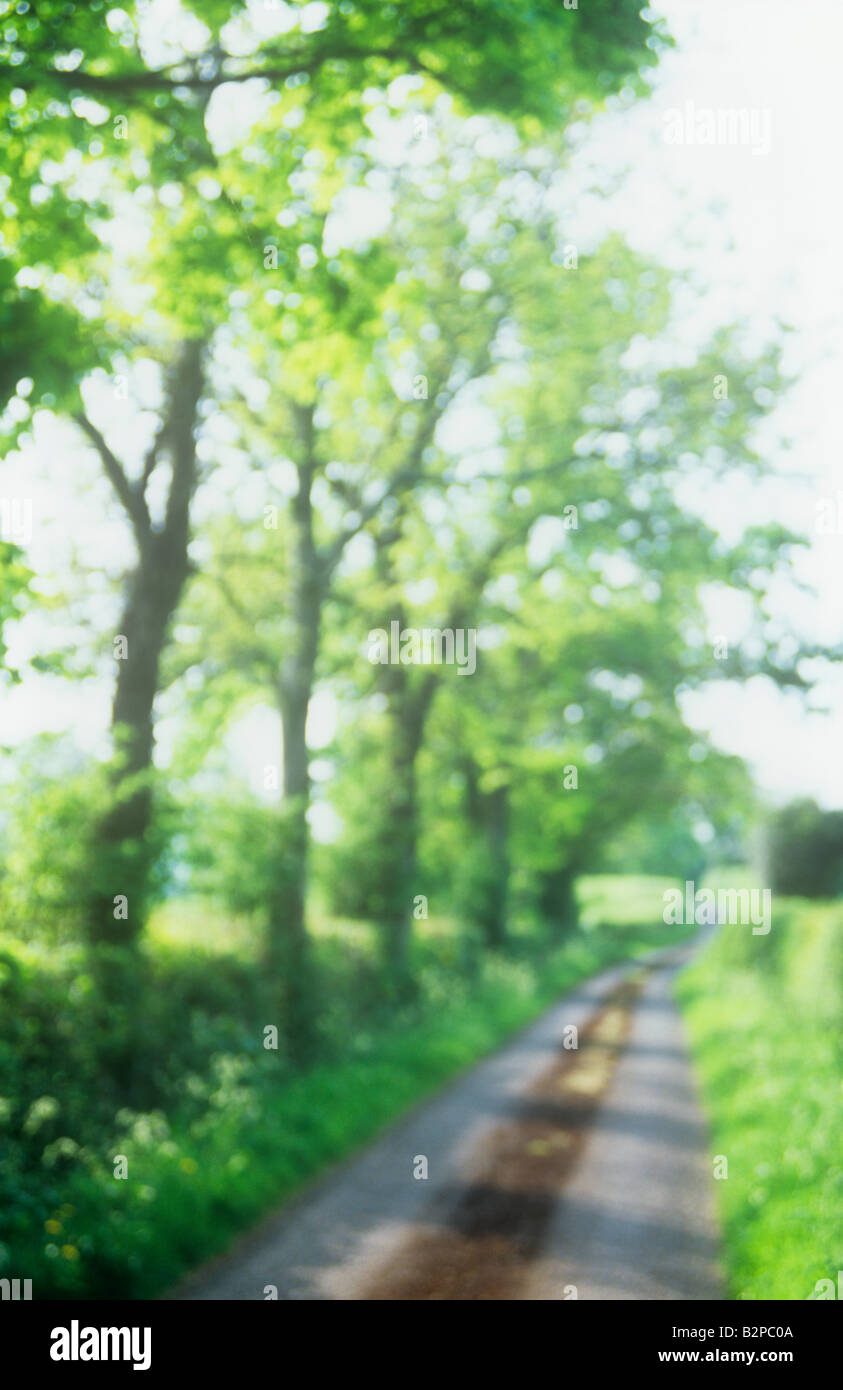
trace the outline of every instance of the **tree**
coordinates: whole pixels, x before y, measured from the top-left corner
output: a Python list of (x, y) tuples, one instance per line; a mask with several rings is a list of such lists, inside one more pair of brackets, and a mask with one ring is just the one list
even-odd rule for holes
[[(471, 612), (481, 631), (485, 620), (499, 633), (496, 648), (482, 656), (479, 675), (448, 701), (448, 724), (434, 733), (438, 776), (456, 747), (471, 754), (465, 770), (465, 808), (485, 842), (484, 861), (496, 868), (477, 900), (480, 924), (500, 937), (500, 916), (489, 918), (489, 903), (505, 902), (507, 863), (530, 866), (542, 913), (563, 930), (575, 917), (574, 883), (619, 828), (657, 806), (662, 816), (701, 793), (701, 773), (688, 755), (701, 742), (684, 726), (680, 704), (683, 691), (708, 681), (763, 672), (783, 684), (801, 685), (799, 644), (793, 643), (785, 661), (781, 628), (767, 619), (765, 589), (787, 567), (795, 538), (777, 529), (752, 529), (728, 547), (682, 506), (676, 492), (684, 469), (694, 468), (717, 440), (721, 467), (757, 471), (763, 466), (750, 447), (758, 384), (777, 380), (774, 360), (746, 364), (722, 341), (688, 370), (632, 370), (623, 364), (624, 340), (613, 338), (600, 376), (595, 372), (581, 408), (570, 410), (553, 386), (568, 375), (565, 344), (534, 354), (520, 409), (494, 392), (501, 413), (511, 409), (523, 439), (510, 445), (499, 485), (528, 485), (533, 495), (521, 499), (532, 530), (525, 554), (514, 544), (505, 550), (489, 591), (476, 598)], [(713, 581), (754, 594), (756, 626), (752, 641), (723, 661), (704, 641), (700, 587)], [(714, 363), (726, 353), (738, 405), (721, 415), (704, 395)], [(478, 816), (477, 765), (495, 803)], [(556, 467), (542, 454), (563, 442), (570, 461)], [(459, 842), (450, 819), (435, 841), (440, 846)], [(565, 510), (574, 498), (577, 525), (565, 527)], [(509, 854), (500, 852), (506, 826), (512, 835)], [(684, 451), (677, 462), (670, 444), (681, 437)], [(634, 283), (635, 267), (627, 266), (625, 283)], [(652, 334), (660, 328), (657, 315), (646, 325)]]
[[(189, 573), (190, 507), (198, 482), (196, 425), (203, 384), (203, 342), (189, 339), (182, 345), (169, 388), (169, 399), (138, 478), (133, 481), (97, 426), (81, 411), (76, 419), (96, 449), (132, 528), (138, 562), (128, 578), (119, 634), (114, 638), (118, 672), (112, 708), (112, 725), (119, 750), (113, 773), (113, 800), (102, 818), (97, 838), (99, 890), (92, 899), (90, 929), (92, 940), (122, 945), (136, 937), (145, 918), (145, 894), (152, 860), (148, 839), (151, 817), (154, 702), (159, 689), (159, 671), (171, 624)], [(169, 455), (170, 480), (160, 525), (154, 524), (147, 492), (163, 451)], [(126, 897), (126, 916), (114, 914), (114, 895)]]
[(322, 17), (289, 15), (290, 7), (256, 25), (236, 0), (195, 0), (184, 6), (186, 46), (171, 39), (169, 61), (145, 62), (142, 7), (128, 0), (123, 10), (106, 16), (102, 0), (70, 7), (58, 0), (42, 0), (34, 14), (4, 27), (2, 56), (21, 90), (41, 91), (59, 102), (78, 95), (137, 108), (180, 134), (202, 138), (193, 116), (197, 106), (222, 86), (259, 80), (278, 87), (291, 79), (319, 79), (324, 101), (345, 102), (351, 93), (407, 73), (417, 73), (460, 95), (469, 108), (499, 110), (557, 121), (561, 110), (576, 97), (601, 98), (653, 64), (668, 41), (661, 26), (644, 19), (640, 0), (617, 0), (570, 12), (546, 0), (526, 8), (516, 0), (504, 0), (491, 9), (478, 0), (445, 7), (432, 0), (413, 0), (391, 8), (372, 0), (325, 4)]
[[(455, 127), (439, 154), (416, 170), (392, 169), (393, 222), (367, 259), (367, 281), (348, 309), (334, 310), (318, 355), (306, 339), (280, 350), (271, 335), (248, 338), (249, 358), (263, 380), (284, 382), (250, 404), (246, 387), (225, 408), (241, 433), (241, 452), (271, 478), (270, 460), (280, 440), (287, 441), (288, 496), (268, 490), (263, 533), (238, 560), (236, 530), (221, 522), (215, 557), (198, 585), (195, 612), (218, 617), (217, 640), (259, 652), (260, 672), (283, 723), (285, 812), (277, 889), (270, 914), (270, 941), (277, 956), (285, 939), (298, 974), (304, 954), (304, 910), (309, 783), (305, 729), (318, 668), (324, 613), (331, 603), (361, 628), (356, 643), (337, 653), (336, 661), (356, 664), (366, 630), (402, 618), (402, 587), (425, 570), (439, 583), (437, 626), (464, 627), (506, 548), (523, 545), (537, 511), (511, 504), (520, 475), (477, 479), (477, 520), (460, 535), (448, 573), (432, 563), (440, 541), (429, 517), (445, 493), (459, 491), (459, 461), (437, 443), (439, 428), (461, 404), (501, 390), (508, 401), (508, 376), (533, 355), (552, 352), (560, 402), (578, 402), (593, 368), (582, 335), (574, 354), (575, 322), (592, 322), (588, 342), (601, 344), (607, 302), (602, 261), (571, 274), (559, 253), (555, 220), (539, 205), (552, 162), (547, 154), (540, 175), (526, 167), (520, 150), (491, 158), (474, 150), (475, 131)], [(440, 671), (415, 672), (401, 665), (379, 668), (374, 676), (386, 700), (391, 767), (373, 823), (384, 820), (383, 851), (391, 867), (382, 877), (378, 913), (395, 976), (407, 970), (418, 812), (414, 773)], [(344, 567), (351, 543), (360, 537), (371, 545), (372, 569), (364, 583), (359, 561)], [(462, 182), (447, 186), (455, 152), (464, 166)], [(210, 592), (217, 589), (226, 601), (224, 613)]]
[[(13, 225), (2, 269), (6, 290), (23, 327), (0, 379), (21, 368), (35, 380), (34, 402), (72, 414), (96, 449), (130, 523), (139, 563), (127, 576), (123, 626), (128, 648), (114, 697), (114, 735), (121, 754), (101, 835), (104, 873), (93, 908), (92, 937), (132, 941), (142, 926), (155, 698), (163, 650), (189, 567), (190, 504), (196, 485), (196, 420), (207, 377), (202, 375), (202, 349), (245, 308), (252, 329), (259, 333), (269, 317), (261, 272), (281, 263), (286, 292), (295, 293), (304, 250), (316, 257), (341, 162), (367, 132), (364, 92), (401, 76), (418, 75), (431, 91), (449, 89), (470, 106), (504, 111), (516, 118), (557, 119), (576, 97), (598, 97), (653, 61), (656, 30), (641, 17), (638, 0), (625, 0), (608, 25), (594, 14), (568, 15), (551, 5), (441, 6), (426, 1), (390, 8), (364, 0), (327, 6), (320, 23), (282, 16), (269, 35), (234, 2), (203, 0), (186, 9), (155, 60), (156, 39), (140, 6), (106, 12), (99, 0), (84, 6), (45, 2), (5, 24), (0, 47), (0, 132)], [(278, 686), (287, 738), (285, 765), (295, 843), (304, 864), (307, 779), (303, 733), (318, 636), (314, 577), (308, 570), (309, 438), (313, 399), (298, 397), (293, 402), (301, 487), (294, 515), (302, 569), (291, 595), (296, 639), (287, 651)], [(138, 473), (132, 475), (99, 425), (80, 406), (80, 385), (98, 365), (113, 375), (116, 363), (140, 348), (158, 358), (172, 377), (171, 395)], [(259, 106), (247, 144), (226, 145), (211, 134), (216, 100), (249, 83)], [(129, 198), (138, 216), (153, 196), (146, 255), (115, 256), (111, 238)], [(154, 281), (157, 300), (142, 331), (126, 309), (126, 270)], [(293, 940), (302, 938), (304, 872), (276, 902), (274, 914)], [(162, 452), (169, 455), (172, 488), (160, 534), (145, 496)], [(285, 179), (294, 193), (276, 218), (266, 204), (267, 177)], [(319, 271), (320, 290), (334, 308), (349, 294), (349, 280)], [(134, 899), (125, 921), (106, 911), (115, 890)], [(300, 317), (311, 335), (321, 314), (310, 301)], [(55, 275), (76, 252), (73, 274), (60, 285)], [(231, 285), (244, 287), (245, 306), (231, 303)], [(314, 178), (313, 159), (328, 172)]]

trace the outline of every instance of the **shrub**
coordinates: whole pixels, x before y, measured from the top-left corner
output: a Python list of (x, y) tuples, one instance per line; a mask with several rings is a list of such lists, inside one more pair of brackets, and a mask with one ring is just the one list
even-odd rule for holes
[(843, 811), (823, 812), (811, 799), (793, 801), (773, 814), (766, 828), (764, 848), (765, 864), (765, 882), (776, 892), (784, 895), (811, 898), (833, 898), (843, 894)]

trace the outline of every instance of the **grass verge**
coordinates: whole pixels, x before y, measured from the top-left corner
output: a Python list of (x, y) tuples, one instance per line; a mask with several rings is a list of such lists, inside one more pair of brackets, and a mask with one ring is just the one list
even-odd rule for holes
[(681, 977), (678, 986), (711, 1129), (712, 1154), (726, 1157), (729, 1176), (716, 1182), (731, 1295), (740, 1300), (771, 1299), (798, 1300), (821, 1296), (843, 1267), (843, 1159), (841, 1155), (841, 1083), (840, 1020), (843, 1015), (843, 906), (795, 899), (775, 902), (770, 934), (753, 936), (748, 927), (724, 926), (706, 950)]

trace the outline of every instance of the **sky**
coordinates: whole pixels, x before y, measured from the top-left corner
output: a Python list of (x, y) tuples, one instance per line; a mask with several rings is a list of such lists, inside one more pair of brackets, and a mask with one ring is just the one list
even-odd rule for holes
[[(779, 609), (810, 641), (839, 643), (843, 616), (843, 465), (836, 408), (843, 369), (843, 236), (838, 89), (843, 13), (839, 0), (808, 0), (797, 6), (782, 0), (663, 0), (652, 8), (664, 16), (678, 46), (661, 60), (649, 101), (630, 103), (624, 96), (582, 130), (559, 207), (572, 241), (584, 249), (615, 228), (637, 248), (689, 278), (691, 287), (676, 294), (675, 350), (687, 350), (721, 322), (740, 322), (750, 351), (786, 325), (784, 364), (796, 382), (776, 405), (760, 445), (778, 476), (769, 482), (689, 489), (685, 505), (726, 534), (747, 523), (775, 517), (812, 540), (801, 574), (817, 591), (813, 598), (787, 588), (778, 595)], [(843, 678), (818, 668), (818, 682), (806, 703), (759, 678), (742, 687), (723, 683), (685, 698), (686, 717), (725, 750), (747, 757), (762, 788), (777, 800), (804, 793), (830, 806), (843, 804)], [(28, 457), (0, 462), (0, 498), (21, 495), (21, 473), (39, 519), (28, 552), (49, 594), (49, 577), (94, 551), (118, 575), (126, 544), (122, 523), (109, 506), (107, 485), (68, 427), (46, 422), (37, 431)], [(11, 747), (40, 731), (68, 729), (90, 752), (103, 752), (111, 692), (106, 679), (71, 684), (35, 674), (4, 696), (1, 743)], [(279, 740), (275, 716), (258, 709), (228, 736), (232, 760), (259, 787), (268, 748)], [(45, 644), (75, 639), (56, 614), (30, 618), (8, 629), (12, 659), (24, 659)], [(739, 642), (743, 631), (740, 605), (711, 604), (709, 637)], [(337, 713), (328, 691), (316, 700), (308, 732), (314, 752), (330, 739)], [(113, 595), (104, 581), (87, 603), (92, 629), (114, 630)], [(158, 737), (163, 761), (177, 732), (177, 720), (166, 709)], [(728, 111), (747, 113), (729, 142)], [(99, 515), (91, 522), (88, 478), (100, 503)], [(831, 519), (828, 535), (818, 533), (818, 507)], [(261, 23), (280, 26), (283, 14), (261, 13)], [(369, 204), (359, 214), (370, 219), (379, 212)], [(719, 142), (703, 144), (710, 128)], [(308, 7), (318, 25), (320, 5)], [(168, 0), (155, 0), (163, 16)]]
[[(633, 245), (697, 277), (705, 292), (686, 322), (691, 334), (701, 319), (740, 322), (760, 343), (778, 319), (794, 330), (785, 336), (784, 366), (797, 380), (772, 413), (765, 452), (782, 476), (781, 482), (689, 499), (715, 529), (728, 530), (732, 520), (773, 517), (812, 538), (803, 576), (818, 590), (815, 598), (782, 593), (779, 610), (816, 643), (838, 644), (843, 634), (843, 459), (837, 405), (843, 380), (843, 191), (840, 178), (839, 54), (843, 43), (843, 8), (834, 0), (809, 0), (799, 6), (772, 0), (721, 0), (703, 6), (692, 0), (663, 0), (653, 9), (664, 16), (678, 46), (662, 60), (651, 101), (597, 119), (580, 152), (584, 166), (605, 178), (616, 170), (621, 186), (605, 208), (594, 200), (593, 216), (619, 228)], [(843, 805), (843, 684), (837, 674), (814, 689), (807, 705), (758, 679), (742, 687), (724, 685), (686, 700), (687, 718), (711, 732), (719, 746), (749, 758), (760, 784), (778, 799), (798, 793), (813, 795), (827, 805)], [(698, 132), (706, 114), (742, 110), (754, 117), (747, 144), (671, 143), (682, 112), (681, 133)], [(739, 640), (741, 628), (738, 615), (715, 614), (711, 628)], [(811, 706), (828, 707), (826, 715), (811, 712)], [(793, 472), (803, 481), (784, 481)]]

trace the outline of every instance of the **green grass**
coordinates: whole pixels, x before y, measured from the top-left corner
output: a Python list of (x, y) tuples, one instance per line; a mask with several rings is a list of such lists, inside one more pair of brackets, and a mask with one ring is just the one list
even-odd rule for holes
[[(451, 1077), (489, 1052), (579, 981), (609, 964), (677, 939), (677, 931), (649, 915), (646, 925), (603, 925), (580, 930), (555, 949), (530, 955), (486, 957), (477, 973), (459, 973), (459, 953), (440, 925), (420, 947), (421, 998), (406, 1012), (337, 1025), (342, 1047), (305, 1072), (293, 1073), (280, 1054), (261, 1048), (262, 1016), (231, 1017), (243, 988), (224, 974), (244, 962), (222, 956), (222, 924), (203, 932), (201, 915), (191, 911), (186, 938), (177, 943), (175, 917), (157, 921), (148, 948), (157, 972), (144, 1068), (150, 1072), (170, 1062), (171, 1077), (161, 1090), (162, 1102), (140, 1112), (101, 1101), (97, 1121), (90, 1113), (98, 1054), (89, 1040), (79, 979), (47, 974), (47, 963), (28, 947), (27, 974), (17, 988), (26, 990), (38, 1029), (21, 1035), (23, 1048), (32, 1047), (37, 1084), (28, 1096), (10, 1046), (5, 1053), (0, 1029), (0, 1088), (14, 1099), (4, 1118), (15, 1129), (15, 1158), (0, 1180), (0, 1272), (33, 1279), (34, 1297), (141, 1297), (159, 1294), (196, 1263), (226, 1247), (231, 1238), (330, 1164), (346, 1156)], [(50, 1026), (68, 1041), (61, 1065), (42, 1039)], [(128, 1180), (115, 1179), (112, 1166), (118, 1153), (128, 1160)], [(202, 1002), (183, 1005), (183, 1023), (172, 1018), (189, 992)], [(64, 994), (73, 1013), (62, 1020)]]
[(154, 910), (146, 927), (145, 937), (151, 948), (165, 951), (188, 952), (211, 956), (223, 956), (235, 953), (242, 961), (257, 961), (259, 957), (260, 935), (246, 916), (238, 917), (225, 912), (205, 898), (184, 896), (168, 900)]
[(578, 881), (576, 889), (584, 926), (603, 923), (621, 925), (646, 925), (663, 921), (665, 891), (679, 886), (679, 880), (646, 875), (619, 875), (606, 874), (585, 876)]
[[(680, 980), (679, 987), (711, 1129), (711, 1152), (728, 1158), (728, 1178), (715, 1182), (725, 1237), (725, 1256), (732, 1297), (739, 1299), (806, 1299), (814, 1296), (818, 1280), (836, 1279), (843, 1266), (843, 1153), (841, 1125), (840, 1021), (843, 1016), (843, 905), (779, 899), (774, 902), (771, 933), (754, 937), (748, 928), (727, 925)], [(742, 886), (728, 871), (719, 876), (723, 885)]]

